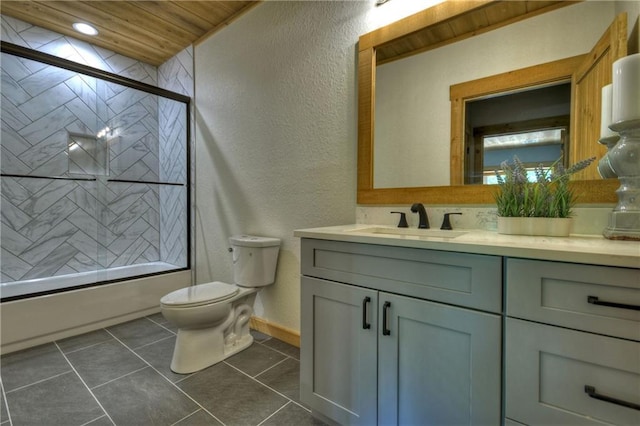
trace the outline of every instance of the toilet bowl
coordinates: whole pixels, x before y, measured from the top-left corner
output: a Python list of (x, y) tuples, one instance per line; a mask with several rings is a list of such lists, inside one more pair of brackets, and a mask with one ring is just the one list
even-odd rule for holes
[(180, 374), (192, 373), (217, 363), (250, 346), (254, 340), (249, 331), (249, 323), (256, 294), (261, 288), (274, 282), (280, 239), (242, 235), (229, 238), (233, 259), (234, 285), (219, 281), (182, 288), (166, 295), (161, 300), (161, 312), (166, 319), (178, 327), (178, 332), (170, 370)]

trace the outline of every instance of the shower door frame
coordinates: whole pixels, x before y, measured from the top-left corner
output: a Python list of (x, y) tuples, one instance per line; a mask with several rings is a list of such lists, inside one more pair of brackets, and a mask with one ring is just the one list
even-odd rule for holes
[[(165, 271), (128, 276), (123, 278), (103, 280), (85, 284), (14, 296), (1, 298), (0, 302), (5, 302), (30, 298), (108, 284), (161, 275), (177, 272), (191, 270), (192, 250), (191, 207), (191, 113), (191, 97), (116, 74), (25, 47), (4, 41), (0, 41), (0, 52), (39, 62), (44, 64), (61, 68), (105, 81), (141, 91), (154, 95), (183, 103), (186, 109), (185, 123), (186, 143), (185, 151), (186, 157), (185, 183), (159, 182), (119, 179), (107, 179), (111, 182), (122, 183), (135, 183), (180, 186), (186, 186), (186, 235), (187, 241), (186, 266)], [(97, 178), (89, 178), (54, 176), (19, 175), (2, 173), (1, 177), (24, 177), (69, 180), (78, 180), (95, 181)]]

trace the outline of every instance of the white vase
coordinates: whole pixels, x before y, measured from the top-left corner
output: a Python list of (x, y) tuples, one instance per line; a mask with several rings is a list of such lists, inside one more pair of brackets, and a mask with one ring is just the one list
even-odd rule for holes
[(498, 224), (497, 229), (499, 234), (540, 236), (569, 236), (571, 230), (572, 218), (554, 218), (532, 217), (498, 217)]

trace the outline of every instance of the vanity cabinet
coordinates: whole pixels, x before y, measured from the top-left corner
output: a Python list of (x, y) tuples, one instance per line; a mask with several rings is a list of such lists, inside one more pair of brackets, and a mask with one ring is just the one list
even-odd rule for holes
[(502, 262), (501, 257), (310, 239), (304, 238), (302, 242), (301, 319), (301, 401), (317, 412), (341, 424), (379, 425), (438, 424), (501, 424), (501, 356)]
[(640, 293), (640, 270), (632, 268), (622, 268), (520, 259), (506, 259), (506, 286), (507, 300), (505, 372), (506, 417), (511, 421), (529, 425), (544, 424), (597, 424), (640, 425)]

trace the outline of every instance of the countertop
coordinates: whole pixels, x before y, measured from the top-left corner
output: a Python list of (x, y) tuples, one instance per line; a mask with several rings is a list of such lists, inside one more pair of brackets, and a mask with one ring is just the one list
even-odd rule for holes
[(366, 229), (377, 228), (396, 229), (390, 227), (367, 224), (352, 224), (339, 226), (295, 230), (293, 235), (297, 237), (381, 245), (483, 254), (554, 261), (636, 268), (640, 268), (640, 244), (636, 241), (622, 241), (608, 240), (598, 235), (572, 235), (568, 237), (554, 237), (505, 235), (492, 231), (460, 229), (453, 232), (466, 232), (454, 238), (410, 235), (392, 235), (367, 232)]

